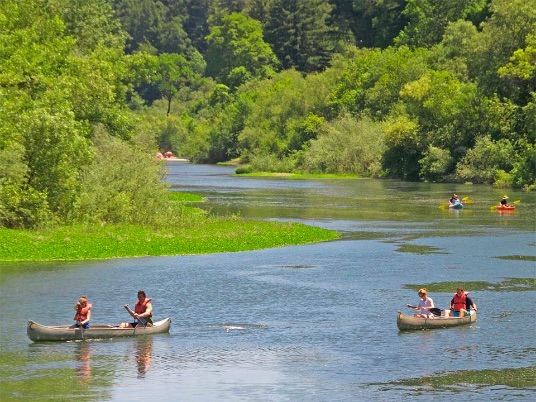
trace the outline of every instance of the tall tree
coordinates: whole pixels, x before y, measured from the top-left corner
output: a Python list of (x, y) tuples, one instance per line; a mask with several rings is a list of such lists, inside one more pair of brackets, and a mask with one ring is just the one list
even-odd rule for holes
[(184, 24), (184, 28), (193, 45), (203, 55), (207, 47), (205, 38), (209, 32), (208, 24), (209, 8), (209, 0), (186, 0), (186, 10)]
[(270, 5), (268, 19), (266, 25), (266, 37), (282, 64), (284, 68), (295, 68), (300, 71), (305, 72), (321, 71), (327, 66), (334, 50), (333, 30), (328, 25), (330, 19), (332, 7), (327, 0), (312, 0), (308, 1), (294, 0), (273, 0)]
[(180, 89), (182, 87), (190, 83), (194, 80), (194, 73), (187, 61), (182, 55), (163, 53), (157, 58), (155, 82), (161, 94), (167, 101), (167, 115), (170, 114), (172, 100), (176, 96)]
[(141, 48), (149, 46), (155, 48), (159, 53), (170, 52), (175, 52), (185, 54), (189, 51), (191, 43), (183, 26), (187, 8), (183, 1), (149, 0), (116, 0), (114, 6), (117, 14), (125, 30), (129, 33), (130, 37), (128, 44), (128, 48), (129, 52), (134, 52)]
[(385, 48), (393, 43), (393, 40), (405, 26), (406, 20), (402, 12), (407, 0), (385, 0), (381, 1), (359, 0), (347, 1), (349, 0), (329, 0), (334, 8), (332, 13), (335, 27), (336, 25), (341, 32), (351, 31), (354, 37), (355, 44), (360, 47), (374, 47)]
[(213, 27), (207, 38), (208, 47), (206, 55), (207, 65), (206, 73), (228, 86), (236, 87), (251, 78), (264, 78), (269, 76), (277, 69), (278, 61), (268, 44), (263, 40), (261, 23), (240, 13), (234, 13), (223, 18), (223, 25)]

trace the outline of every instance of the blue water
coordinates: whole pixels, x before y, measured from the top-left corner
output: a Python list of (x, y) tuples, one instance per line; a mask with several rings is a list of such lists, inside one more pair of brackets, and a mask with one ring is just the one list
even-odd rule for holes
[[(469, 293), (478, 306), (478, 321), (470, 326), (435, 331), (399, 332), (396, 326), (396, 310), (408, 312), (404, 305), (419, 302), (416, 292), (403, 286), (407, 284), (483, 281), (498, 283), (507, 278), (535, 278), (535, 261), (497, 258), (507, 256), (535, 256), (536, 239), (533, 228), (534, 195), (519, 194), (527, 208), (507, 217), (491, 213), (485, 202), (454, 215), (436, 208), (449, 191), (440, 186), (370, 181), (296, 181), (230, 177), (231, 167), (171, 164), (169, 179), (176, 190), (191, 191), (209, 197), (206, 207), (217, 213), (239, 213), (245, 218), (296, 220), (341, 231), (344, 239), (338, 241), (249, 252), (21, 266), (21, 274), (3, 277), (0, 286), (2, 316), (9, 318), (9, 325), (0, 325), (1, 366), (0, 399), (102, 400), (223, 401), (345, 401), (452, 400), (457, 397), (465, 401), (535, 399), (534, 377), (531, 387), (509, 388), (505, 386), (465, 384), (461, 375), (459, 387), (406, 386), (403, 380), (447, 374), (461, 370), (516, 369), (536, 366), (535, 291), (477, 291)], [(153, 298), (156, 318), (172, 317), (172, 333), (149, 338), (67, 343), (30, 343), (25, 334), (27, 318), (48, 324), (63, 324), (72, 321), (71, 305), (84, 293), (94, 305), (92, 322), (117, 323), (128, 320), (122, 304), (133, 304), (141, 287)], [(408, 199), (434, 203), (420, 215), (406, 213), (412, 206), (387, 208)], [(446, 308), (452, 293), (429, 293), (438, 307)], [(400, 246), (430, 246), (431, 253), (402, 252)], [(384, 212), (362, 205), (363, 199), (386, 204)], [(370, 233), (381, 234), (382, 238), (365, 240)], [(494, 189), (487, 189), (490, 201), (495, 199)], [(42, 390), (55, 382), (56, 391)]]

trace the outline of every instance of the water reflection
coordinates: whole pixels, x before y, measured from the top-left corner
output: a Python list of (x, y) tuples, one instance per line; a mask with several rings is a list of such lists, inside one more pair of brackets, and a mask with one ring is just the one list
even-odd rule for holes
[(91, 374), (91, 355), (90, 342), (77, 342), (75, 349), (75, 357), (78, 364), (77, 367), (77, 375), (80, 383), (84, 384), (90, 380)]
[(138, 378), (143, 378), (149, 370), (151, 362), (153, 346), (153, 341), (152, 337), (145, 337), (137, 340), (136, 343), (136, 353), (135, 358), (137, 366), (138, 374)]

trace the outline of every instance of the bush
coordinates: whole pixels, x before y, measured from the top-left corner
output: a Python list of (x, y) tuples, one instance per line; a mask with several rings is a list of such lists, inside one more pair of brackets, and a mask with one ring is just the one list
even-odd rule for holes
[(148, 154), (118, 139), (112, 137), (103, 132), (98, 132), (95, 139), (96, 154), (94, 162), (83, 172), (80, 198), (78, 207), (73, 217), (73, 221), (85, 223), (115, 224), (120, 223), (147, 225), (155, 225), (164, 224), (170, 220), (176, 219), (176, 212), (168, 201), (167, 188), (162, 182), (163, 173), (163, 166), (152, 154)]
[[(475, 183), (481, 183), (492, 184), (495, 180), (499, 171), (508, 172), (512, 169), (512, 163), (514, 155), (514, 150), (512, 145), (509, 140), (503, 139), (493, 142), (489, 136), (485, 136), (477, 139), (475, 146), (467, 152), (466, 156), (458, 163), (456, 170), (457, 177), (464, 181), (469, 181)], [(504, 174), (499, 174), (499, 179), (505, 180)]]
[(252, 172), (254, 170), (249, 166), (239, 166), (235, 171), (236, 174), (247, 174)]
[(432, 181), (438, 181), (448, 179), (454, 167), (454, 160), (448, 150), (430, 146), (424, 154), (423, 158), (418, 161), (421, 166), (420, 176), (425, 180)]
[(344, 115), (324, 125), (323, 131), (317, 139), (311, 140), (310, 145), (301, 156), (304, 170), (311, 173), (348, 173), (366, 176), (379, 176), (381, 169), (380, 160), (383, 147), (384, 132), (379, 124), (367, 119), (358, 120), (349, 115)]

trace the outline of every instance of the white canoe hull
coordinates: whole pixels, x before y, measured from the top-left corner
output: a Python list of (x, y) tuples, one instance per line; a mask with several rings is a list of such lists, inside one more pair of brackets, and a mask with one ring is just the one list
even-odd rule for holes
[(149, 335), (164, 333), (169, 332), (171, 320), (169, 317), (160, 321), (156, 322), (150, 327), (122, 328), (110, 325), (91, 325), (89, 329), (74, 328), (67, 326), (46, 326), (30, 320), (27, 326), (27, 334), (31, 341), (73, 341), (95, 339), (106, 339), (122, 337), (127, 337)]
[(418, 330), (442, 328), (446, 328), (469, 324), (476, 321), (477, 316), (475, 311), (471, 311), (470, 315), (463, 317), (435, 317), (430, 319), (428, 318), (418, 318), (405, 315), (399, 311), (397, 318), (397, 325), (400, 330)]

